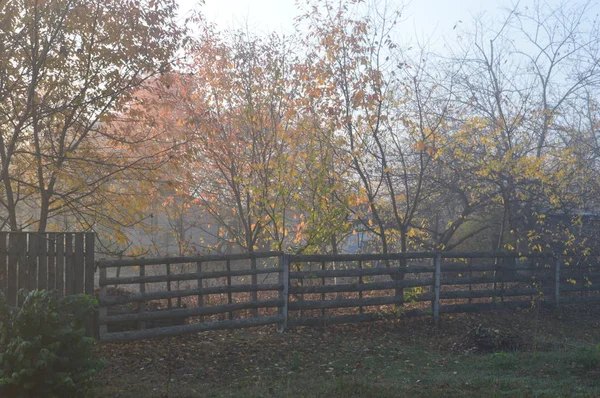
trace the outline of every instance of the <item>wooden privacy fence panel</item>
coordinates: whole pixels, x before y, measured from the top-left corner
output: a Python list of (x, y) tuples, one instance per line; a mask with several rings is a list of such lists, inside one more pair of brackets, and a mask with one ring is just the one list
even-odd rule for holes
[(63, 295), (83, 293), (88, 294), (93, 294), (94, 282), (94, 251), (95, 233), (44, 233), (22, 232), (0, 232), (0, 289), (6, 296), (8, 304), (12, 306), (18, 305), (18, 291), (22, 289), (32, 290), (41, 289), (56, 289)]
[[(600, 301), (600, 266), (597, 258), (556, 258), (545, 254), (477, 253), (440, 252), (434, 253), (408, 253), (357, 255), (291, 255), (275, 252), (236, 255), (105, 261), (100, 261), (100, 336), (103, 341), (127, 340), (219, 329), (229, 329), (274, 324), (282, 331), (289, 327), (373, 321), (430, 315), (437, 326), (441, 314), (481, 311), (500, 308), (530, 307), (533, 303), (554, 305)], [(130, 268), (123, 276), (109, 276), (109, 272), (116, 267)], [(131, 287), (125, 291), (109, 290), (111, 285)], [(189, 306), (181, 305), (181, 299), (186, 300)], [(164, 320), (181, 322), (161, 324)], [(123, 329), (118, 329), (119, 325), (129, 325)]]

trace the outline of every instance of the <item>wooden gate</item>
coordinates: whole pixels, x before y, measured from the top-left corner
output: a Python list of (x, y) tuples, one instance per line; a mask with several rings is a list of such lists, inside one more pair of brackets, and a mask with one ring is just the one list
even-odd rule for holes
[(18, 305), (18, 290), (23, 289), (31, 290), (42, 289), (56, 289), (63, 295), (83, 293), (88, 294), (93, 294), (94, 284), (94, 251), (95, 233), (44, 233), (22, 232), (0, 232), (0, 288), (6, 296), (8, 304), (12, 306)]

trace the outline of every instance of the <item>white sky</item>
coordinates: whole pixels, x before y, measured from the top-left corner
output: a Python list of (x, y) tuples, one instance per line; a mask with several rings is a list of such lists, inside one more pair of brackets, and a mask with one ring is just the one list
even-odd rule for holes
[[(417, 42), (430, 50), (439, 50), (447, 44), (455, 43), (461, 31), (472, 29), (474, 17), (483, 15), (485, 20), (493, 20), (496, 14), (507, 15), (502, 11), (515, 6), (518, 2), (520, 7), (534, 7), (535, 3), (548, 4), (553, 8), (560, 4), (572, 5), (590, 2), (590, 20), (597, 18), (600, 13), (600, 0), (405, 0), (377, 0), (381, 2), (388, 2), (392, 9), (403, 7), (403, 13), (398, 32), (400, 42), (413, 45)], [(244, 28), (259, 34), (275, 31), (279, 33), (292, 33), (294, 29), (294, 18), (302, 14), (296, 5), (296, 0), (205, 0), (200, 8), (205, 17), (211, 22), (216, 23), (220, 30)], [(198, 0), (178, 0), (181, 16), (198, 4)], [(465, 29), (453, 29), (457, 24)], [(300, 4), (306, 4), (306, 0), (300, 0)]]
[[(503, 6), (508, 6), (512, 5), (512, 0), (425, 0), (399, 1), (389, 0), (390, 4), (405, 5), (402, 28), (408, 36), (422, 38), (434, 37), (441, 38), (451, 33), (455, 24), (460, 20), (467, 24), (474, 16), (483, 12), (487, 14), (496, 12)], [(246, 27), (246, 23), (251, 30), (266, 33), (274, 30), (278, 32), (293, 32), (293, 20), (299, 13), (294, 0), (206, 0), (201, 9), (209, 21), (214, 22), (222, 29)], [(196, 0), (178, 0), (180, 5), (180, 12), (184, 13), (196, 4)], [(520, 4), (531, 3), (534, 0), (522, 0)]]

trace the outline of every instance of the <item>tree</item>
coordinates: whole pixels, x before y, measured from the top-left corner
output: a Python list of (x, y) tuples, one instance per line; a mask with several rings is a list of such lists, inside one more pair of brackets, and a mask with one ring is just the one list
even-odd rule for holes
[(134, 0), (129, 2), (88, 0), (16, 0), (0, 4), (0, 45), (0, 178), (3, 187), (0, 202), (6, 213), (4, 224), (14, 231), (32, 227), (42, 232), (50, 227), (50, 222), (63, 214), (84, 229), (90, 228), (104, 216), (117, 220), (107, 207), (114, 198), (124, 194), (124, 185), (115, 181), (133, 179), (133, 175), (155, 168), (155, 153), (134, 150), (148, 141), (157, 140), (160, 132), (146, 132), (130, 136), (127, 130), (110, 123), (132, 106), (132, 91), (168, 68), (181, 42), (183, 31), (175, 22), (176, 4), (171, 0)]
[(461, 48), (461, 52), (454, 54), (452, 67), (458, 70), (455, 88), (456, 119), (461, 121), (447, 142), (457, 156), (453, 160), (462, 165), (462, 173), (473, 173), (469, 183), (480, 191), (488, 191), (492, 205), (500, 207), (501, 219), (496, 248), (518, 249), (539, 246), (539, 235), (533, 231), (548, 212), (568, 212), (585, 205), (580, 199), (586, 187), (578, 176), (585, 175), (588, 164), (577, 160), (566, 134), (573, 133), (571, 117), (574, 109), (585, 106), (584, 94), (595, 91), (599, 82), (598, 57), (598, 27), (595, 21), (586, 21), (588, 6), (562, 4), (554, 8), (541, 3), (530, 9), (518, 6), (507, 11), (504, 19), (495, 24), (480, 20)]

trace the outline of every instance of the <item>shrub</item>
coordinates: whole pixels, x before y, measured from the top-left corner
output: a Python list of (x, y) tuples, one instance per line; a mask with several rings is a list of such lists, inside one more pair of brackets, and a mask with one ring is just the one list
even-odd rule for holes
[(0, 395), (15, 397), (70, 397), (81, 396), (91, 378), (105, 364), (102, 360), (93, 358), (92, 351), (94, 339), (85, 336), (85, 323), (93, 313), (95, 301), (92, 297), (84, 295), (75, 295), (61, 298), (56, 291), (39, 290), (30, 292), (20, 291), (20, 301), (24, 304), (19, 308), (12, 308), (7, 305), (4, 295), (0, 292)]

